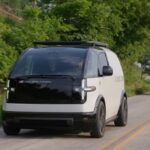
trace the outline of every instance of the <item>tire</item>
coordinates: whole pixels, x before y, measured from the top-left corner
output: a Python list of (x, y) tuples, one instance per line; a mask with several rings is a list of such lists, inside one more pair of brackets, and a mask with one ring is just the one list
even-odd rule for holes
[(14, 123), (9, 123), (4, 121), (3, 124), (3, 130), (6, 135), (18, 135), (20, 131), (20, 127), (18, 126)]
[(119, 110), (117, 117), (117, 118), (114, 122), (115, 126), (126, 126), (127, 125), (128, 115), (128, 107), (127, 98), (125, 97), (124, 96), (120, 107)]
[(96, 115), (93, 120), (91, 132), (91, 137), (98, 138), (100, 138), (104, 136), (105, 128), (105, 120), (106, 112), (104, 103), (101, 101), (99, 104)]

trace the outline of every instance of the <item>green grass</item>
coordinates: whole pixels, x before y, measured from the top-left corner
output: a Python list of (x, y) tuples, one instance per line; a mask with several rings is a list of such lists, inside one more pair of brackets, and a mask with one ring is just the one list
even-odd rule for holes
[(0, 125), (1, 123), (1, 109), (4, 96), (3, 86), (4, 85), (0, 86)]
[(150, 80), (141, 79), (141, 71), (133, 65), (125, 65), (123, 62), (123, 66), (125, 77), (126, 89), (128, 96), (130, 96), (142, 94), (149, 92), (150, 92)]
[[(2, 95), (0, 95), (0, 109), (2, 106)], [(0, 111), (0, 125), (1, 123), (1, 109)]]

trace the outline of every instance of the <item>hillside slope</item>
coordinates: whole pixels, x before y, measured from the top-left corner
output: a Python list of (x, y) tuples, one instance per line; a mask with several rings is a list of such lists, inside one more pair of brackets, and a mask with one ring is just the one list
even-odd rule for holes
[(22, 20), (22, 18), (17, 16), (13, 14), (11, 8), (7, 6), (0, 6), (0, 15), (8, 18), (16, 22), (21, 22)]

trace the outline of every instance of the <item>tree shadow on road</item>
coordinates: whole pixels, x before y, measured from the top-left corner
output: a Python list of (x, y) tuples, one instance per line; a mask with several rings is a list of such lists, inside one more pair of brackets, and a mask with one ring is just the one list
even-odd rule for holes
[(142, 94), (145, 95), (150, 96), (150, 93), (144, 93), (146, 94)]
[[(0, 138), (12, 138), (16, 139), (14, 138), (25, 139), (44, 139), (61, 138), (74, 138), (81, 139), (79, 138), (86, 139), (91, 138), (89, 132), (84, 132), (84, 133), (79, 131), (69, 130), (51, 130), (53, 129), (42, 130), (44, 129), (40, 130), (41, 129), (36, 130), (26, 129), (22, 129), (19, 135), (15, 136), (6, 136), (2, 130), (1, 128), (0, 134)], [(114, 127), (115, 127), (113, 123), (107, 125), (105, 131), (106, 129), (106, 132), (114, 129)]]
[(75, 131), (59, 130), (24, 130), (18, 135), (20, 139), (21, 138), (30, 138), (34, 139), (32, 138), (44, 139), (55, 138), (59, 138), (63, 137), (64, 138), (90, 138), (89, 133), (85, 133), (83, 134), (77, 131), (75, 133)]
[[(18, 137), (18, 138), (39, 139), (43, 139), (58, 138), (83, 138), (88, 139), (86, 138), (91, 138), (90, 135), (90, 133), (88, 132), (84, 132), (84, 133), (79, 131), (67, 130), (42, 130), (44, 129), (40, 130), (33, 130), (23, 129), (19, 135), (17, 136), (8, 136), (14, 138)], [(115, 124), (108, 124), (106, 127), (106, 132), (110, 130), (113, 130), (115, 126), (113, 125)]]

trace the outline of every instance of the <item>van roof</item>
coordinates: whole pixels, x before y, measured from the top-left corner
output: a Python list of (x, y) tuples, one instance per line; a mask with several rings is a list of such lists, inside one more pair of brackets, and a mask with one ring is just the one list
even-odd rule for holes
[(82, 48), (80, 47), (87, 48), (93, 48), (103, 50), (102, 48), (108, 48), (108, 44), (103, 43), (95, 41), (66, 41), (68, 42), (64, 41), (57, 41), (53, 42), (47, 41), (36, 41), (32, 43), (35, 45), (33, 46), (37, 48), (39, 46), (47, 46), (54, 47), (52, 46), (61, 47), (78, 47)]

